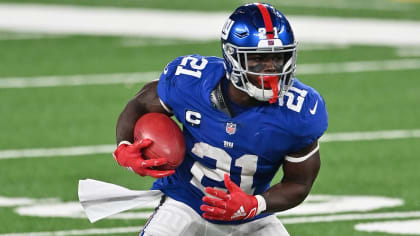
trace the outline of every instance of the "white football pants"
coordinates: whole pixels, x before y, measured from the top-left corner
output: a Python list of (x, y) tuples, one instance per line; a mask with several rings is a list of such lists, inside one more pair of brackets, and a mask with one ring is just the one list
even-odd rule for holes
[(157, 209), (149, 219), (139, 236), (220, 236), (224, 235), (231, 236), (282, 236), (289, 236), (289, 234), (277, 217), (273, 215), (246, 223), (237, 225), (221, 225), (211, 223), (205, 220), (190, 207), (183, 203), (166, 196), (166, 200)]

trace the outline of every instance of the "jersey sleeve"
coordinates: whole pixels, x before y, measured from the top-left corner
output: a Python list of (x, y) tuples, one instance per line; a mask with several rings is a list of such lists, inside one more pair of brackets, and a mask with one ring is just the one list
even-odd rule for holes
[(167, 64), (160, 76), (157, 89), (158, 95), (160, 99), (164, 104), (162, 105), (166, 106), (165, 109), (172, 109), (177, 105), (173, 103), (177, 100), (174, 99), (175, 93), (175, 88), (174, 90), (176, 81), (175, 79), (175, 75), (177, 68), (177, 67), (182, 59), (182, 57), (179, 57)]
[(326, 130), (328, 126), (328, 115), (325, 102), (322, 96), (318, 92), (313, 89), (309, 89), (308, 93), (305, 98), (302, 108), (301, 112), (299, 113), (299, 117), (295, 121), (300, 123), (295, 126), (296, 128), (294, 133), (295, 141), (295, 145), (293, 145), (292, 152), (297, 151), (300, 149), (308, 146), (317, 140), (323, 135)]
[(218, 80), (214, 78), (220, 78), (224, 72), (223, 66), (220, 66), (220, 59), (216, 59), (212, 57), (203, 57), (197, 54), (178, 57), (168, 64), (164, 69), (159, 79), (157, 90), (158, 95), (164, 108), (181, 120), (185, 117), (185, 111), (186, 107), (195, 108), (197, 109), (203, 105), (210, 105), (210, 90), (213, 89)]

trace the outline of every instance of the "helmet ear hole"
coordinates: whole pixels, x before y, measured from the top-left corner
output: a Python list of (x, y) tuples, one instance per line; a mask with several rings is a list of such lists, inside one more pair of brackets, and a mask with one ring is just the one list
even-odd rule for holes
[(233, 77), (232, 80), (233, 83), (238, 86), (244, 86), (243, 81), (238, 78), (239, 77)]
[(233, 55), (235, 53), (235, 49), (231, 46), (227, 46), (227, 53), (230, 53), (228, 54)]

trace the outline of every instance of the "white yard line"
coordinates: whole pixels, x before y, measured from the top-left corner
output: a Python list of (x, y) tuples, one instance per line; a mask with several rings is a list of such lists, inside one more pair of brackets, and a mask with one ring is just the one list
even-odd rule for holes
[[(294, 0), (283, 0), (278, 3), (280, 7), (284, 6), (295, 7), (316, 8), (337, 9), (341, 9), (364, 10), (387, 11), (405, 11), (409, 10), (412, 5), (408, 4), (400, 3), (389, 1), (377, 1), (373, 0), (367, 1), (351, 1), (343, 0), (339, 1), (335, 0), (328, 1), (322, 0), (323, 1), (303, 0), (296, 1)], [(242, 2), (246, 3), (250, 2), (247, 0), (242, 0)]]
[(400, 47), (396, 49), (396, 55), (398, 55), (400, 57), (420, 57), (420, 46), (414, 46), (410, 47)]
[[(177, 45), (194, 44), (208, 44), (214, 40), (203, 41), (185, 40), (159, 39), (154, 39), (138, 37), (122, 37), (119, 43), (121, 47), (138, 47), (161, 46)], [(347, 49), (352, 46), (348, 44), (333, 44), (311, 43), (307, 42), (305, 43), (299, 43), (298, 48), (299, 52), (305, 51), (326, 50), (334, 50)], [(411, 50), (414, 46), (408, 46)], [(1, 33), (0, 35), (0, 41), (1, 39)]]
[(113, 35), (118, 36), (145, 36), (161, 38), (204, 39), (210, 38), (214, 39), (219, 37), (219, 32), (223, 23), (230, 13), (224, 12), (190, 12), (124, 8), (96, 7), (69, 6), (49, 5), (22, 4), (0, 4), (0, 29), (22, 32), (39, 32), (57, 34)]
[(351, 214), (339, 214), (333, 215), (313, 216), (305, 217), (283, 218), (279, 219), (285, 224), (313, 223), (324, 222), (348, 221), (355, 220), (360, 220), (383, 219), (392, 219), (403, 218), (420, 217), (420, 211), (415, 211), (413, 212), (397, 212), (377, 213), (373, 213)]
[(389, 234), (410, 235), (420, 235), (420, 219), (417, 219), (413, 220), (408, 220), (394, 221), (396, 220), (388, 221), (377, 222), (361, 223), (355, 225), (355, 229), (359, 231), (374, 232), (381, 232)]
[[(83, 75), (57, 76), (22, 77), (0, 78), (0, 88), (19, 88), (42, 87), (74, 86), (108, 84), (135, 83), (141, 83), (148, 82), (159, 77), (160, 72), (139, 72), (135, 73), (125, 73), (105, 74)], [(402, 59), (398, 60), (370, 61), (360, 61), (336, 63), (306, 64), (300, 64), (297, 68), (297, 76), (309, 74), (323, 74), (342, 73), (365, 72), (385, 71), (408, 70), (420, 70), (420, 59)]]
[(0, 32), (0, 41), (3, 40), (34, 40), (39, 39), (60, 38), (64, 38), (67, 36), (63, 35), (59, 35), (43, 34), (39, 34), (21, 33), (4, 33)]
[(356, 141), (379, 140), (395, 139), (410, 138), (420, 138), (420, 129), (415, 129), (413, 130), (389, 130), (383, 131), (363, 132), (359, 132), (337, 133), (328, 133), (321, 137), (320, 142), (337, 142)]
[(158, 72), (141, 72), (137, 73), (125, 73), (105, 74), (83, 75), (57, 76), (26, 77), (20, 77), (0, 78), (0, 88), (19, 88), (42, 87), (74, 86), (87, 85), (112, 84), (137, 83), (141, 83), (148, 82), (159, 77), (160, 73)]
[(49, 148), (27, 149), (5, 150), (0, 151), (0, 159), (26, 158), (39, 157), (47, 157), (70, 156), (90, 155), (97, 154), (109, 154), (111, 157), (111, 153), (115, 150), (116, 145), (109, 144), (109, 145), (84, 146), (71, 147), (55, 148)]
[(310, 64), (303, 64), (297, 65), (297, 76), (304, 74), (321, 74), (342, 73), (365, 72), (386, 71), (409, 70), (420, 70), (420, 59), (397, 59), (395, 60), (369, 61), (356, 61), (352, 62), (332, 63)]
[[(162, 38), (170, 38), (202, 40), (215, 40), (220, 38), (220, 31), (223, 24), (230, 13), (224, 12), (165, 11), (161, 10), (96, 7), (20, 4), (0, 4), (0, 29), (21, 32), (32, 32), (56, 34), (114, 35), (119, 36), (140, 36)], [(289, 16), (297, 39), (302, 42), (321, 43), (389, 45), (397, 46), (406, 45), (420, 45), (420, 22), (413, 21), (393, 20), (361, 19), (355, 18)]]
[[(34, 158), (37, 157), (63, 157), (98, 154), (105, 154), (111, 157), (111, 153), (115, 150), (116, 144), (110, 144), (108, 145), (84, 146), (71, 147), (53, 148), (23, 149), (7, 150), (0, 150), (0, 159)], [(420, 129), (415, 129), (413, 130), (392, 130), (382, 131), (360, 132), (336, 133), (328, 133), (323, 136), (320, 141), (325, 143), (330, 142), (349, 142), (354, 141), (377, 140), (399, 139), (410, 138), (420, 138)]]

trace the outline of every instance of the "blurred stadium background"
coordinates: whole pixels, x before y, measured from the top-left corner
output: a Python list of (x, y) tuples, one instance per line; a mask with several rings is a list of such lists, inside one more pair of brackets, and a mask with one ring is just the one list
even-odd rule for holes
[[(112, 158), (111, 153), (115, 145), (115, 125), (117, 117), (125, 104), (147, 81), (157, 78), (163, 67), (177, 56), (195, 53), (206, 55), (221, 56), (218, 32), (227, 14), (246, 1), (214, 1), (114, 0), (0, 0), (0, 236), (105, 235), (134, 235), (144, 224), (151, 209), (138, 209), (90, 225), (77, 202), (78, 179), (92, 178), (121, 185), (133, 189), (148, 189), (154, 179), (140, 177), (119, 167)], [(345, 236), (420, 235), (420, 176), (418, 170), (420, 161), (420, 0), (283, 0), (266, 2), (274, 5), (290, 18), (300, 44), (299, 48), (297, 78), (321, 91), (327, 103), (330, 125), (321, 145), (322, 168), (309, 199), (300, 208), (279, 215), (292, 235), (341, 235)]]

